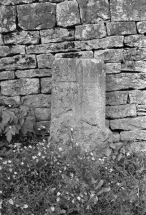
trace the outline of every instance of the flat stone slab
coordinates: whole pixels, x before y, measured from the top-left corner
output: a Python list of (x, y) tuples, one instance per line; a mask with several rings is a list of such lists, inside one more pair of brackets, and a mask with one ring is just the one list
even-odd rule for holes
[(102, 62), (94, 59), (79, 59), (59, 58), (54, 61), (53, 74), (52, 100), (51, 107), (51, 136), (54, 141), (60, 144), (64, 145), (70, 138), (70, 134), (71, 130), (74, 141), (82, 145), (84, 149), (89, 150), (94, 147), (98, 146), (105, 141), (107, 137), (105, 131), (105, 73), (104, 68)]

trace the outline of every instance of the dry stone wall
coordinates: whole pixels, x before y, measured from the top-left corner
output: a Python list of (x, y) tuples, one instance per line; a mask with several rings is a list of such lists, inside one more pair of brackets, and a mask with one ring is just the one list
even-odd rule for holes
[(103, 60), (106, 67), (106, 121), (108, 126), (113, 132), (113, 142), (124, 141), (146, 141), (146, 36), (146, 3), (142, 0), (58, 0), (0, 0), (0, 103), (11, 103), (13, 98), (16, 104), (24, 104), (34, 107), (38, 125), (43, 124), (49, 131), (51, 111), (50, 113), (51, 101), (51, 86), (52, 66), (55, 58), (93, 58)]

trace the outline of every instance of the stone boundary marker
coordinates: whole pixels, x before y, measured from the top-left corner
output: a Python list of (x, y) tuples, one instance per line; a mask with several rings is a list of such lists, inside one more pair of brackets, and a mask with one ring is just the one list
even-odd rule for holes
[(105, 73), (104, 66), (102, 62), (94, 59), (68, 59), (59, 58), (54, 61), (53, 72), (52, 96), (51, 111), (51, 136), (53, 140), (59, 144), (65, 144), (70, 137), (70, 132), (72, 129), (72, 137), (78, 144), (82, 145), (84, 149), (89, 150), (94, 147), (101, 144), (107, 138), (105, 134)]

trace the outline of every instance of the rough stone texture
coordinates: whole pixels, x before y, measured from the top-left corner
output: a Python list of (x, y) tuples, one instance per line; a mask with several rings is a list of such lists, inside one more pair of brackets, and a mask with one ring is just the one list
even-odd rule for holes
[(146, 130), (138, 130), (134, 131), (124, 131), (120, 133), (121, 139), (123, 141), (137, 141), (135, 140), (139, 141), (146, 140)]
[(19, 45), (17, 46), (0, 46), (0, 57), (13, 56), (11, 55), (21, 54), (25, 54), (25, 46)]
[(107, 34), (110, 35), (122, 35), (135, 34), (137, 33), (136, 29), (136, 25), (135, 22), (107, 22), (106, 27), (107, 25)]
[(15, 78), (14, 71), (2, 71), (4, 72), (0, 72), (0, 80), (8, 80), (6, 79), (10, 80), (8, 79), (14, 79)]
[(14, 106), (20, 105), (20, 96), (8, 97), (4, 96), (0, 96), (0, 104), (3, 105), (8, 105), (11, 106), (9, 105)]
[(35, 3), (31, 4), (21, 5), (17, 6), (18, 14), (19, 25), (22, 29), (26, 30), (41, 29), (51, 28), (55, 26), (56, 20), (56, 14), (55, 16), (56, 7), (54, 4), (48, 3)]
[(112, 136), (113, 143), (116, 143), (120, 141), (120, 134), (118, 132), (114, 132), (113, 131)]
[(51, 109), (49, 108), (35, 108), (35, 112), (36, 120), (39, 121), (44, 121), (52, 119), (51, 118)]
[(126, 48), (128, 49), (124, 49), (123, 56), (123, 61), (137, 61), (146, 60), (146, 49), (144, 48)]
[(122, 118), (130, 116), (136, 116), (136, 107), (133, 103), (133, 105), (126, 104), (128, 105), (113, 106), (107, 106), (106, 109), (106, 118), (114, 119), (118, 118)]
[(126, 118), (120, 119), (110, 120), (110, 126), (112, 130), (118, 130), (116, 129), (120, 130), (118, 129), (123, 130), (133, 130), (146, 129), (146, 117), (144, 116), (141, 117), (140, 115), (139, 117), (133, 118)]
[(106, 63), (106, 73), (110, 74), (115, 73), (113, 74), (117, 73), (120, 73), (121, 71), (121, 63)]
[(104, 50), (99, 50), (94, 52), (94, 57), (95, 59), (99, 59), (106, 62), (112, 62), (116, 63), (117, 62), (121, 62), (123, 58), (123, 50), (121, 49), (108, 49)]
[(107, 91), (112, 91), (126, 89), (132, 88), (133, 89), (144, 89), (146, 86), (146, 74), (142, 73), (122, 73), (120, 74), (108, 74), (106, 79), (107, 81), (106, 80), (107, 86)]
[(35, 94), (39, 93), (39, 79), (35, 78), (31, 79), (27, 79), (25, 78), (23, 79), (13, 80), (5, 81), (1, 82), (1, 91), (2, 95), (12, 96), (23, 95), (31, 94)]
[(52, 74), (52, 70), (50, 69), (33, 69), (29, 70), (17, 70), (15, 73), (15, 74), (17, 78), (27, 78), (38, 77), (42, 77), (51, 76)]
[(66, 26), (71, 26), (75, 25), (80, 24), (80, 16), (79, 11), (78, 4), (76, 0), (71, 0), (73, 1), (68, 1), (57, 4), (56, 14), (57, 18), (57, 25), (59, 26), (68, 27)]
[(16, 29), (16, 15), (15, 17), (16, 13), (15, 8), (14, 6), (0, 6), (0, 32), (7, 32), (12, 31)]
[(22, 31), (20, 32), (19, 32), (15, 33), (17, 32), (6, 34), (8, 35), (4, 35), (4, 43), (7, 44), (26, 44), (24, 45), (29, 44), (38, 44), (39, 42), (39, 32), (37, 31)]
[(106, 36), (106, 29), (104, 23), (105, 22), (100, 22), (97, 24), (91, 24), (76, 26), (75, 35), (75, 39), (78, 40), (88, 40), (92, 39), (101, 38)]
[(41, 93), (51, 93), (52, 87), (52, 79), (50, 78), (48, 78), (44, 77), (46, 78), (41, 78)]
[(16, 55), (18, 56), (11, 57), (1, 58), (0, 61), (0, 70), (5, 69), (22, 69), (35, 68), (36, 66), (36, 60), (34, 55)]
[(111, 105), (109, 106), (118, 105), (123, 105), (127, 103), (128, 99), (128, 91), (117, 91), (115, 92), (107, 92), (106, 95), (106, 105)]
[(68, 40), (73, 40), (75, 36), (75, 34), (74, 30), (70, 29), (72, 30), (68, 29), (60, 28), (56, 28), (54, 29), (49, 29), (40, 31), (41, 40), (43, 44), (45, 43), (56, 42), (60, 42)]
[(129, 35), (131, 36), (126, 36), (124, 40), (124, 44), (130, 47), (146, 47), (146, 39), (144, 35)]
[(139, 72), (146, 73), (146, 61), (126, 61), (122, 63), (121, 68), (122, 71), (128, 71)]
[(30, 95), (22, 97), (22, 101), (21, 99), (23, 105), (24, 105), (37, 108), (46, 108), (44, 107), (49, 108), (51, 107), (51, 95), (39, 94), (36, 95)]
[(136, 107), (138, 117), (139, 116), (146, 116), (146, 105), (138, 105)]
[(139, 21), (146, 20), (146, 6), (145, 1), (141, 0), (140, 1), (136, 0), (112, 0), (110, 1), (111, 15), (111, 20), (114, 21)]
[(0, 4), (5, 5), (14, 5), (22, 3), (31, 3), (35, 0), (1, 0)]
[(77, 60), (71, 59), (56, 59), (54, 63), (53, 81), (53, 85), (52, 92), (53, 98), (51, 106), (51, 134), (54, 140), (60, 143), (64, 144), (69, 137), (69, 133), (65, 133), (73, 127), (73, 135), (77, 142), (82, 145), (88, 150), (93, 147), (97, 146), (105, 141), (105, 137), (101, 132), (105, 127), (105, 77), (102, 63), (96, 60), (78, 59)]
[(3, 37), (0, 33), (0, 46), (5, 44), (3, 42)]
[(53, 63), (54, 59), (53, 55), (49, 54), (43, 54), (41, 55), (37, 55), (37, 60), (39, 69), (40, 68), (52, 68)]
[(139, 104), (146, 104), (146, 90), (141, 91), (139, 90), (132, 90), (134, 91), (129, 91), (129, 101), (130, 103)]
[(110, 18), (109, 3), (108, 1), (104, 0), (96, 0), (92, 1), (88, 0), (77, 0), (79, 4), (80, 10), (81, 19), (83, 23), (97, 23), (99, 21), (99, 17), (105, 20), (109, 19)]
[(60, 53), (55, 55), (55, 58), (76, 58), (89, 59), (93, 58), (93, 51), (82, 51), (80, 52), (74, 52)]
[(142, 34), (145, 33), (146, 33), (146, 21), (141, 21), (143, 22), (137, 22), (137, 28), (138, 32)]

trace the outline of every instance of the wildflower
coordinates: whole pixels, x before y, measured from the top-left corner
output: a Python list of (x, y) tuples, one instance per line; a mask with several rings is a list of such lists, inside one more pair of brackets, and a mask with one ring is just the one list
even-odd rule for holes
[(78, 195), (77, 199), (80, 201), (81, 199)]
[(8, 163), (11, 163), (13, 161), (9, 160), (8, 159)]
[(28, 208), (28, 205), (27, 204), (24, 204), (23, 208), (26, 208), (24, 209)]
[(21, 165), (24, 165), (24, 162), (21, 162)]
[(36, 159), (37, 157), (36, 156), (32, 156), (32, 159)]
[(14, 203), (12, 199), (9, 199), (8, 203), (9, 201), (9, 204), (14, 205)]
[(71, 131), (73, 131), (73, 128), (71, 128)]
[(58, 203), (60, 200), (59, 196), (56, 200)]
[(2, 194), (2, 191), (0, 189), (0, 194)]
[(11, 173), (13, 171), (11, 167), (9, 170)]
[(40, 153), (39, 151), (38, 156), (41, 156), (41, 152)]
[(55, 207), (53, 206), (52, 205), (50, 209), (52, 210), (50, 211), (55, 211)]
[(7, 161), (4, 161), (3, 164), (7, 164)]
[(59, 192), (58, 191), (57, 196), (60, 196), (62, 194)]
[(59, 147), (59, 151), (62, 151), (62, 149), (63, 148)]

